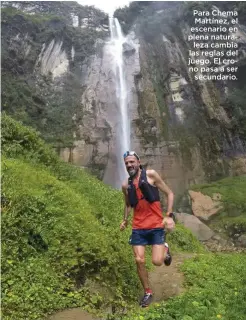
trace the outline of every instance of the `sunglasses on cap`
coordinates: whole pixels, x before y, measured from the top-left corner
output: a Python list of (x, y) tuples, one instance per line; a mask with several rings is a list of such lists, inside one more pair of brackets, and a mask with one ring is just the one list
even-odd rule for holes
[(136, 160), (140, 160), (139, 156), (135, 153), (137, 152), (132, 151), (128, 151), (124, 153), (123, 157), (124, 159), (128, 156), (134, 156), (138, 159)]

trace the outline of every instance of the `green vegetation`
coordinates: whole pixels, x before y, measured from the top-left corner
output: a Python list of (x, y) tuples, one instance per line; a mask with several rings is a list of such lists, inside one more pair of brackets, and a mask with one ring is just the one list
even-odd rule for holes
[(65, 19), (64, 21), (63, 17), (53, 14), (39, 14), (31, 15), (24, 12), (19, 13), (21, 12), (20, 11), (13, 7), (6, 7), (8, 8), (3, 8), (1, 11), (3, 22), (7, 22), (7, 18), (9, 18), (13, 17), (17, 15), (20, 15), (28, 21), (32, 22), (36, 24), (41, 24), (44, 22), (46, 22), (52, 20), (55, 22), (56, 21), (61, 21), (65, 22)]
[(218, 319), (227, 320), (245, 320), (246, 306), (244, 302), (246, 298), (246, 274), (245, 270), (246, 260), (246, 255), (234, 254), (219, 254), (217, 255), (207, 254), (198, 256), (192, 259), (186, 260), (181, 269), (184, 273), (186, 278), (186, 285), (187, 291), (178, 297), (172, 298), (166, 303), (155, 304), (146, 310), (134, 314), (124, 319), (135, 320), (154, 320), (158, 319), (169, 320), (214, 320)]
[[(33, 129), (25, 127), (3, 113), (2, 122), (2, 146), (3, 150), (2, 165), (2, 219), (3, 289), (2, 302), (3, 312), (5, 320), (20, 319), (43, 319), (44, 315), (53, 311), (69, 307), (80, 306), (92, 312), (104, 311), (108, 306), (114, 306), (118, 312), (128, 304), (128, 308), (138, 295), (139, 283), (136, 273), (132, 251), (128, 243), (130, 228), (125, 232), (119, 232), (119, 224), (121, 220), (123, 211), (123, 204), (121, 192), (104, 185), (85, 171), (60, 161), (53, 150), (41, 140)], [(189, 231), (178, 225), (176, 231), (169, 235), (171, 245), (178, 250), (203, 251), (202, 247)]]
[(225, 238), (231, 239), (235, 242), (239, 241), (238, 240), (238, 237), (242, 235), (242, 234), (246, 234), (246, 215), (242, 215), (235, 217), (226, 217), (222, 215), (218, 215), (208, 223), (209, 227), (214, 230), (224, 235)]
[(192, 233), (192, 232), (187, 229), (182, 225), (178, 223), (177, 224), (175, 230), (171, 233), (167, 235), (168, 239), (168, 241), (171, 245), (172, 251), (177, 252), (199, 252), (201, 253), (206, 251), (203, 246), (199, 243)]
[(197, 137), (195, 137), (187, 127), (181, 125), (177, 125), (173, 128), (172, 129), (172, 133), (175, 138), (179, 141), (179, 151), (181, 154), (183, 162), (186, 168), (188, 168), (191, 170), (193, 169), (192, 156), (193, 151), (197, 144), (198, 144)]
[(146, 7), (150, 6), (153, 2), (151, 1), (131, 1), (129, 5), (122, 8), (117, 9), (114, 13), (114, 17), (118, 19), (122, 26), (123, 31), (127, 34), (134, 23), (138, 17), (139, 14), (140, 16), (144, 10), (145, 12)]
[[(63, 1), (49, 2), (45, 4), (41, 3), (38, 3), (34, 6), (32, 2), (25, 1), (18, 3), (18, 10), (14, 7), (9, 6), (2, 8), (1, 13), (5, 16), (12, 17), (18, 14), (24, 17), (28, 20), (32, 21), (36, 23), (47, 21), (53, 19), (57, 21), (61, 20), (67, 23), (67, 24), (71, 24), (71, 13), (73, 13), (81, 19), (86, 18), (89, 16), (93, 16), (92, 22), (96, 25), (103, 23), (107, 20), (107, 15), (102, 11), (92, 6), (83, 6), (74, 1), (65, 2)], [(28, 14), (24, 12), (29, 10), (31, 6), (31, 11), (35, 11), (35, 14)]]
[(221, 201), (224, 207), (223, 211), (226, 216), (238, 216), (246, 213), (245, 193), (246, 187), (246, 176), (239, 176), (235, 177), (230, 177), (208, 184), (199, 185), (191, 186), (191, 189), (195, 191), (199, 191), (203, 193), (212, 197), (214, 193), (219, 193), (221, 196)]
[[(3, 219), (2, 238), (3, 244), (2, 251), (4, 258), (2, 266), (4, 284), (3, 289), (3, 307), (5, 319), (28, 319), (40, 319), (46, 312), (71, 306), (83, 306), (89, 309), (103, 307), (114, 304), (119, 307), (124, 302), (126, 295), (132, 300), (138, 289), (138, 283), (135, 272), (135, 268), (131, 250), (127, 243), (129, 233), (119, 233), (119, 225), (122, 215), (122, 197), (120, 193), (104, 185), (82, 170), (60, 162), (56, 155), (37, 136), (34, 130), (25, 128), (5, 115), (2, 120), (3, 135), (2, 140), (3, 151), (2, 202)], [(108, 297), (102, 298), (101, 293), (90, 293), (90, 288), (86, 287), (86, 279), (92, 279), (108, 292)]]
[[(127, 240), (125, 236), (119, 237), (118, 225), (120, 218), (119, 205), (116, 212), (113, 207), (120, 198), (115, 196), (116, 192), (98, 187), (97, 190), (103, 198), (108, 199), (108, 205), (104, 208), (110, 212), (105, 217), (102, 212), (97, 211), (97, 206), (92, 207), (90, 203), (94, 203), (93, 192), (89, 201), (86, 194), (82, 194), (76, 190), (77, 183), (67, 182), (62, 175), (54, 176), (41, 166), (37, 165), (31, 165), (23, 161), (14, 159), (7, 160), (3, 158), (3, 191), (4, 205), (2, 222), (4, 226), (2, 234), (3, 245), (2, 250), (6, 263), (3, 263), (4, 283), (8, 283), (4, 288), (3, 304), (6, 319), (25, 319), (28, 313), (28, 319), (35, 319), (35, 316), (41, 316), (44, 312), (75, 305), (102, 307), (108, 304), (107, 298), (103, 299), (100, 293), (88, 294), (89, 288), (84, 287), (86, 279), (90, 278), (99, 283), (110, 292), (108, 299), (113, 298), (116, 305), (120, 303), (132, 286), (137, 289), (137, 282), (131, 269), (135, 269), (131, 257), (130, 248), (126, 247)], [(87, 188), (94, 188), (93, 179), (89, 184), (90, 178), (83, 173), (73, 172), (81, 177), (80, 184), (87, 184)], [(113, 239), (119, 238), (116, 244)], [(26, 309), (21, 308), (25, 303)], [(115, 213), (114, 219), (110, 218)]]
[(218, 229), (219, 228), (223, 227), (229, 234), (242, 233), (246, 233), (246, 216), (240, 215), (241, 216), (233, 217), (219, 217), (218, 219), (212, 220), (212, 225)]
[[(119, 318), (120, 309), (127, 306), (128, 311), (138, 295), (139, 283), (136, 274), (131, 249), (127, 244), (130, 230), (120, 233), (118, 230), (123, 210), (123, 205), (121, 193), (106, 186), (82, 170), (61, 162), (48, 146), (39, 138), (34, 130), (25, 127), (4, 114), (2, 120), (2, 144), (3, 148), (2, 171), (2, 216), (3, 290), (2, 303), (5, 319), (42, 319), (47, 313), (64, 308), (80, 306), (89, 311), (98, 313), (110, 306), (115, 306)], [(152, 306), (148, 311), (138, 315), (131, 315), (131, 319), (173, 319), (215, 319), (220, 316), (224, 319), (233, 320), (243, 319), (245, 310), (240, 301), (244, 301), (245, 263), (245, 256), (237, 255), (216, 256), (205, 254), (186, 262), (183, 268), (186, 276), (187, 290), (182, 296), (171, 299), (166, 303)], [(178, 224), (175, 231), (167, 236), (173, 251), (205, 252), (193, 235), (182, 226)], [(225, 196), (229, 196), (229, 187), (237, 185), (234, 202), (242, 203), (245, 177), (226, 178), (216, 184), (199, 186), (195, 189), (211, 194), (219, 191)], [(226, 287), (226, 295), (221, 300), (221, 291)]]
[(233, 240), (237, 240), (234, 235), (240, 235), (246, 233), (246, 207), (245, 200), (246, 180), (246, 176), (238, 176), (234, 177), (231, 177), (216, 181), (210, 184), (198, 185), (192, 186), (191, 189), (195, 191), (200, 191), (200, 192), (213, 198), (214, 194), (219, 194), (218, 198), (221, 203), (223, 207), (218, 214), (215, 215), (208, 223), (209, 227), (223, 235), (228, 238), (232, 238)]

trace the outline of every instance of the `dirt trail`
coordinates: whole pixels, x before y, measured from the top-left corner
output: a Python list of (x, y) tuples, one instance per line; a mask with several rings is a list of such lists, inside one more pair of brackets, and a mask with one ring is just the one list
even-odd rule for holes
[[(173, 260), (171, 265), (167, 267), (157, 267), (151, 272), (149, 276), (151, 287), (153, 288), (154, 294), (153, 302), (158, 302), (166, 300), (170, 297), (177, 295), (183, 292), (183, 286), (184, 276), (179, 270), (180, 265), (186, 260), (194, 256), (194, 254), (189, 254), (177, 254), (173, 255)], [(68, 309), (64, 311), (59, 312), (48, 318), (47, 320), (100, 320), (95, 318), (80, 308), (76, 308), (74, 309)]]
[(95, 318), (85, 311), (80, 308), (74, 308), (72, 309), (68, 309), (64, 311), (59, 312), (55, 314), (46, 320), (100, 320)]
[(150, 273), (149, 277), (151, 288), (153, 288), (154, 294), (153, 298), (153, 302), (159, 302), (180, 294), (184, 291), (183, 284), (184, 280), (184, 276), (179, 270), (180, 265), (183, 264), (184, 260), (188, 259), (194, 256), (194, 254), (190, 254), (184, 253), (186, 254), (177, 254), (173, 255), (173, 260), (171, 265), (167, 267), (163, 266), (164, 267), (157, 267)]

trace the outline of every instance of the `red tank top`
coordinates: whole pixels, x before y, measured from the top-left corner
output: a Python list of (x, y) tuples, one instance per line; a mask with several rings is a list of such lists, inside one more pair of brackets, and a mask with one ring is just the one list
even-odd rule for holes
[(143, 195), (141, 191), (138, 186), (138, 180), (133, 184), (135, 185), (138, 202), (137, 206), (134, 208), (134, 212), (132, 225), (132, 229), (144, 229), (163, 228), (163, 226), (162, 222), (163, 218), (161, 206), (160, 201), (156, 201), (150, 204), (147, 200), (143, 199)]

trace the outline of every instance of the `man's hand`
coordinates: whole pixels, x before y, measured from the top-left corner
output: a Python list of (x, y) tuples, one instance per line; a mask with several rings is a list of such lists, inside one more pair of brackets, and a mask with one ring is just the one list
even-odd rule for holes
[(162, 222), (164, 226), (164, 228), (168, 231), (173, 231), (175, 227), (175, 223), (173, 219), (174, 218), (168, 217), (164, 217), (163, 221)]
[(122, 231), (126, 228), (128, 223), (127, 220), (124, 220), (120, 225), (120, 230)]

